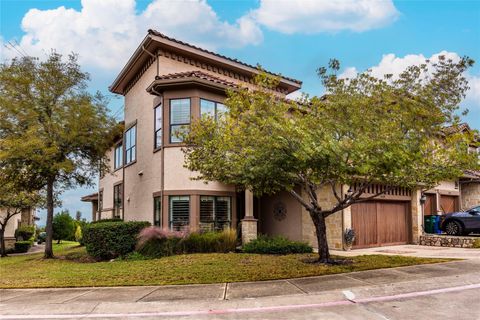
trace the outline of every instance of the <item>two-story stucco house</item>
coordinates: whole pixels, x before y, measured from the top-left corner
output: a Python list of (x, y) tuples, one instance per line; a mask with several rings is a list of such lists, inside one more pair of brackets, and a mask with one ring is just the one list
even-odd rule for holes
[[(241, 225), (242, 239), (247, 241), (259, 233), (274, 235), (281, 234), (293, 240), (304, 240), (316, 246), (314, 227), (306, 210), (286, 192), (257, 198), (247, 191), (237, 191), (234, 185), (190, 180), (196, 175), (184, 168), (184, 157), (181, 149), (182, 143), (175, 134), (206, 113), (219, 117), (224, 111), (223, 101), (226, 97), (226, 89), (243, 85), (253, 87), (253, 78), (260, 72), (256, 67), (168, 37), (155, 31), (150, 30), (109, 88), (111, 92), (124, 95), (124, 138), (117, 140), (109, 153), (111, 172), (100, 178), (98, 194), (86, 196), (81, 200), (92, 202), (92, 219), (119, 217), (128, 220), (145, 220), (165, 229), (216, 230), (229, 226), (237, 228)], [(363, 247), (417, 242), (422, 230), (423, 218), (420, 205), (421, 191), (398, 188), (388, 192), (378, 199), (353, 206), (331, 216), (327, 219), (329, 244), (333, 248), (341, 250), (344, 246), (343, 234), (346, 228), (354, 228), (357, 233), (356, 247)], [(301, 81), (282, 76), (275, 92), (282, 97), (301, 88)], [(317, 192), (322, 205), (328, 205), (336, 200), (333, 193), (325, 189)], [(347, 193), (349, 186), (338, 186), (338, 193)], [(373, 186), (368, 192), (373, 193), (383, 186)]]

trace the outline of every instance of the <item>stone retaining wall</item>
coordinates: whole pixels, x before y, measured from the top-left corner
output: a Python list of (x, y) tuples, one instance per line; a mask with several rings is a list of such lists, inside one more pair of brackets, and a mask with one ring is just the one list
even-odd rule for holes
[(420, 238), (420, 245), (430, 246), (449, 247), (469, 248), (473, 248), (476, 241), (480, 243), (480, 238), (476, 237), (453, 236), (439, 235), (421, 235)]

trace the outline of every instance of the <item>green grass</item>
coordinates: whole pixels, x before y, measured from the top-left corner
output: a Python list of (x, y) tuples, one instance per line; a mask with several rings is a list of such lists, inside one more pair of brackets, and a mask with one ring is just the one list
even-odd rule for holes
[(0, 260), (0, 288), (7, 288), (106, 286), (188, 284), (268, 280), (312, 276), (384, 268), (450, 261), (452, 259), (438, 259), (395, 256), (375, 255), (351, 257), (353, 264), (329, 266), (303, 262), (306, 260), (315, 258), (315, 254), (305, 254), (278, 256), (253, 254), (233, 253), (222, 254), (218, 253), (181, 255), (149, 260), (120, 260), (109, 262), (90, 262), (83, 247), (79, 247), (76, 242), (64, 242), (60, 245), (54, 244), (54, 251), (57, 258), (52, 260), (44, 260), (41, 253), (28, 255), (7, 257)]

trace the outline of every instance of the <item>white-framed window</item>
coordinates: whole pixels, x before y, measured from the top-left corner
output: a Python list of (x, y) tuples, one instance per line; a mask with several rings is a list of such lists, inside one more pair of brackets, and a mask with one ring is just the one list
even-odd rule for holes
[(182, 143), (182, 138), (177, 135), (183, 132), (187, 132), (189, 129), (191, 118), (191, 98), (185, 98), (181, 99), (170, 99), (170, 143)]
[(128, 129), (125, 133), (125, 165), (126, 165), (135, 161), (136, 159), (136, 125)]
[(162, 147), (162, 113), (163, 111), (162, 104), (159, 104), (158, 106), (154, 108), (154, 116), (155, 120), (154, 129), (154, 148), (157, 149), (161, 147)]
[(200, 196), (200, 229), (203, 231), (219, 231), (231, 226), (231, 197), (225, 196)]
[(227, 110), (226, 106), (224, 104), (217, 102), (205, 99), (200, 99), (200, 112), (201, 116), (208, 115), (212, 117), (217, 121), (223, 117), (226, 114)]
[(115, 170), (122, 167), (123, 165), (123, 145), (124, 144), (120, 143), (115, 146), (114, 155), (114, 168)]
[(190, 196), (170, 196), (169, 199), (170, 230), (181, 231), (187, 230), (190, 222)]

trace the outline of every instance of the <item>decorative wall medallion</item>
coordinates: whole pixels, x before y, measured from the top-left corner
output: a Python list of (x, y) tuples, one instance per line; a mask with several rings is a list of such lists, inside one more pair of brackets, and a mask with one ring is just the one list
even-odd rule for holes
[(281, 202), (278, 202), (274, 204), (273, 211), (274, 218), (279, 221), (281, 221), (285, 219), (286, 218), (287, 210), (285, 205)]

